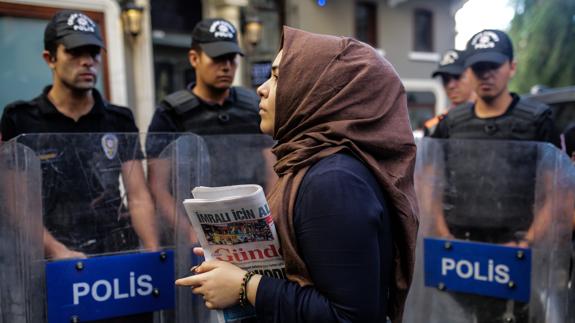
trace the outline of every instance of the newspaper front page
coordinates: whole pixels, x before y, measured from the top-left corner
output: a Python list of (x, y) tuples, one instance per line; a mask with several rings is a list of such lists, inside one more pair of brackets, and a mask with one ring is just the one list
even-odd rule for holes
[[(279, 250), (279, 242), (268, 204), (261, 186), (248, 184), (222, 187), (197, 187), (192, 190), (193, 199), (186, 199), (183, 203), (190, 221), (204, 250), (206, 260), (216, 259), (233, 263), (245, 270), (272, 277), (286, 279), (285, 266)], [(255, 316), (255, 310), (252, 306), (241, 307), (237, 305), (218, 313), (218, 321), (223, 322), (231, 322), (250, 317)]]

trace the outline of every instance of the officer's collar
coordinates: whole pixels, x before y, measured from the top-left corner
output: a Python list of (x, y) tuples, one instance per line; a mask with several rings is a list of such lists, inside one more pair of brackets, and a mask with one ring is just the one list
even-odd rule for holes
[(193, 89), (196, 84), (197, 83), (193, 82), (187, 85), (186, 89), (195, 96), (198, 100), (200, 102), (203, 104), (211, 107), (226, 106), (234, 103), (236, 98), (234, 97), (236, 96), (235, 89), (234, 87), (230, 87), (229, 90), (229, 94), (224, 100), (223, 106), (217, 103), (211, 103), (204, 100), (198, 96), (193, 93)]
[(472, 115), (480, 119), (493, 119), (497, 118), (502, 117), (511, 113), (515, 108), (520, 99), (519, 95), (513, 92), (510, 92), (510, 96), (512, 97), (512, 101), (511, 102), (506, 109), (501, 115), (493, 116), (494, 117), (481, 118), (477, 116), (476, 109), (476, 103), (468, 103), (468, 107), (471, 111)]
[[(43, 102), (39, 106), (40, 112), (43, 114), (61, 114), (54, 105), (48, 98), (48, 94), (52, 87), (52, 85), (49, 85), (44, 88), (42, 93), (41, 98)], [(92, 114), (103, 114), (104, 110), (103, 110), (106, 103), (104, 101), (97, 89), (92, 89), (92, 93), (94, 100), (94, 105), (87, 115)]]

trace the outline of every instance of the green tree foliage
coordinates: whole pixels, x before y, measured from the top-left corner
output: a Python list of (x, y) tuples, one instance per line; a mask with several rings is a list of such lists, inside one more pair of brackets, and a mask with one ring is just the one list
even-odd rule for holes
[(513, 90), (520, 93), (528, 92), (532, 86), (538, 84), (550, 87), (557, 87), (575, 85), (575, 0), (515, 0), (516, 13), (512, 21), (509, 34), (513, 40), (515, 49), (515, 55), (517, 62), (517, 72), (511, 84)]

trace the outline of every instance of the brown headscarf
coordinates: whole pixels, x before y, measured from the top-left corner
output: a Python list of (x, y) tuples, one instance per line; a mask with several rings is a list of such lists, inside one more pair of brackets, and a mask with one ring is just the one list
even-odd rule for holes
[(407, 112), (405, 90), (393, 67), (371, 47), (354, 39), (314, 34), (284, 26), (283, 35), (283, 55), (280, 63), (277, 88), (274, 138), (278, 141), (273, 151), (279, 161), (273, 166), (280, 179), (268, 197), (279, 234), (288, 277), (303, 286), (313, 284), (305, 264), (299, 255), (293, 223), (293, 211), (298, 188), (309, 167), (321, 159), (336, 153), (345, 151), (351, 153), (366, 164), (375, 176), (386, 194), (391, 205), (394, 258), (394, 278), (391, 290), (388, 316), (395, 322), (400, 322), (406, 297), (412, 278), (414, 262), (414, 252), (418, 223), (413, 178), (416, 150)]

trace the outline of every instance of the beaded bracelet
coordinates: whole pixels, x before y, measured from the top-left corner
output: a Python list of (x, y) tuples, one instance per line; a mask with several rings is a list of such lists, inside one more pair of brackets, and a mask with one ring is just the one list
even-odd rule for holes
[(245, 307), (249, 302), (247, 298), (247, 285), (249, 281), (256, 273), (252, 271), (248, 271), (244, 276), (241, 284), (241, 288), (239, 296), (239, 303), (241, 307)]

